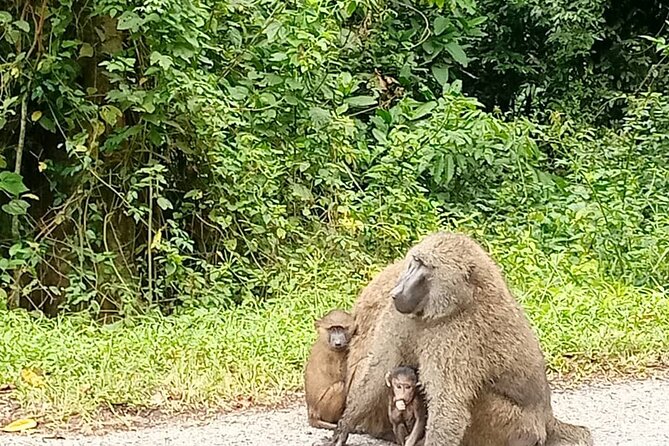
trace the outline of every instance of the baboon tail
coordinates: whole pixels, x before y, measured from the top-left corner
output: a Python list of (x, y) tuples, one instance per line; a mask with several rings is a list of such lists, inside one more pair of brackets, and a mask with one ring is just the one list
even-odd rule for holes
[(547, 434), (546, 446), (593, 446), (593, 439), (590, 430), (584, 426), (575, 425), (563, 422), (555, 418), (549, 427), (548, 425)]

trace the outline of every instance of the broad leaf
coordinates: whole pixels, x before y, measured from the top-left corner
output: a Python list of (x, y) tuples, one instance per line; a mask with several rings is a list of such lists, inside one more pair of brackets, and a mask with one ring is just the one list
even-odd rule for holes
[(100, 108), (100, 114), (102, 118), (105, 122), (111, 126), (115, 125), (118, 119), (122, 115), (122, 111), (116, 107), (112, 105), (105, 105)]
[(6, 171), (0, 173), (0, 190), (3, 190), (13, 196), (18, 196), (22, 193), (28, 191), (28, 188), (24, 185), (22, 180), (22, 176), (12, 172)]
[(293, 194), (301, 199), (306, 201), (310, 201), (313, 200), (313, 196), (310, 190), (304, 186), (300, 184), (294, 183), (292, 186)]
[(157, 200), (158, 205), (162, 210), (173, 209), (173, 206), (171, 202), (167, 199), (163, 197), (159, 197)]
[(117, 26), (118, 30), (129, 30), (132, 32), (137, 32), (143, 21), (137, 14), (131, 11), (125, 11), (119, 18)]
[(30, 204), (23, 200), (15, 199), (2, 206), (2, 210), (8, 214), (18, 216), (26, 214)]
[(452, 155), (447, 155), (446, 158), (446, 173), (445, 184), (448, 185), (451, 181), (454, 175), (455, 171), (455, 166)]
[(354, 96), (345, 99), (345, 102), (351, 106), (356, 107), (367, 107), (372, 106), (377, 104), (376, 98), (369, 96)]
[(92, 46), (88, 43), (84, 43), (81, 47), (79, 53), (79, 57), (93, 57), (94, 53), (94, 50)]
[(445, 43), (444, 48), (446, 49), (456, 62), (466, 67), (469, 61), (463, 49), (458, 43), (454, 42), (450, 42), (446, 44)]
[(30, 27), (29, 23), (23, 20), (19, 20), (13, 23), (18, 28), (25, 33), (31, 32), (30, 31)]
[(432, 72), (434, 76), (437, 81), (441, 86), (445, 86), (448, 82), (449, 78), (449, 68), (444, 66), (432, 66)]
[(434, 101), (430, 101), (421, 105), (416, 109), (415, 110), (412, 116), (412, 119), (418, 119), (423, 117), (430, 113), (437, 105), (438, 104)]
[(435, 19), (434, 24), (434, 31), (437, 36), (441, 34), (449, 27), (450, 23), (450, 21), (446, 18), (442, 16), (440, 16)]
[(152, 240), (151, 246), (150, 247), (152, 251), (159, 247), (162, 240), (162, 231), (158, 230), (155, 234)]
[(282, 23), (278, 21), (274, 20), (273, 19), (266, 27), (264, 31), (267, 36), (268, 40), (272, 41), (275, 37), (278, 32), (281, 28), (282, 27)]

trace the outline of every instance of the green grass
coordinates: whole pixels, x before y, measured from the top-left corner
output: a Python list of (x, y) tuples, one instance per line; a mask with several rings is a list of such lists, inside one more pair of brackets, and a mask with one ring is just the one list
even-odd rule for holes
[[(181, 411), (211, 406), (219, 407), (240, 397), (261, 403), (278, 402), (287, 392), (301, 387), (301, 372), (311, 342), (315, 339), (313, 320), (334, 306), (350, 308), (360, 281), (350, 281), (351, 272), (342, 271), (328, 276), (330, 282), (319, 280), (318, 276), (304, 274), (285, 289), (286, 297), (261, 306), (246, 304), (231, 310), (196, 310), (190, 314), (166, 317), (155, 314), (101, 326), (82, 316), (71, 316), (49, 319), (22, 311), (0, 311), (0, 383), (10, 383), (16, 386), (14, 394), (27, 414), (58, 422), (77, 414), (91, 421), (97, 408), (111, 405), (148, 406), (160, 395), (168, 400), (161, 402), (161, 409)], [(47, 372), (46, 385), (41, 388), (33, 387), (21, 379), (21, 370), (34, 368)], [(336, 292), (333, 281), (341, 285)]]
[[(161, 409), (169, 411), (183, 411), (208, 407), (223, 407), (239, 398), (249, 398), (258, 403), (278, 402), (286, 392), (301, 389), (303, 364), (314, 336), (312, 320), (332, 307), (349, 308), (366, 275), (340, 268), (301, 274), (285, 289), (284, 297), (261, 306), (248, 304), (226, 311), (203, 311), (163, 318), (157, 315), (135, 318), (107, 326), (100, 326), (81, 316), (62, 317), (51, 320), (22, 312), (0, 312), (0, 383), (12, 383), (17, 387), (13, 393), (25, 414), (58, 423), (75, 414), (92, 421), (98, 408), (118, 404), (134, 407), (151, 406), (161, 394)], [(528, 257), (526, 262), (516, 261), (508, 271), (510, 281), (539, 335), (551, 369), (560, 373), (584, 376), (612, 371), (624, 372), (654, 365), (669, 349), (669, 301), (663, 293), (608, 281), (592, 273), (585, 284), (574, 279), (573, 271), (555, 272), (555, 265), (535, 263)], [(47, 372), (45, 387), (32, 387), (20, 378), (21, 370), (33, 367)]]

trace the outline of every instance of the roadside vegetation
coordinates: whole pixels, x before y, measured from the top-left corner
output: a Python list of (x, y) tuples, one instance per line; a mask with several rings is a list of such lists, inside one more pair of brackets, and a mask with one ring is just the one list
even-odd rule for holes
[(669, 365), (669, 129), (667, 9), (661, 2), (497, 0), (358, 1), (78, 0), (0, 2), (0, 398), (19, 407), (6, 417), (26, 416), (59, 424), (77, 416), (93, 423), (99, 411), (153, 408), (174, 412), (276, 402), (301, 387), (303, 365), (314, 337), (313, 320), (333, 307), (349, 308), (364, 283), (423, 235), (440, 228), (470, 233), (493, 253), (539, 334), (552, 375), (575, 380), (605, 374), (634, 374)]

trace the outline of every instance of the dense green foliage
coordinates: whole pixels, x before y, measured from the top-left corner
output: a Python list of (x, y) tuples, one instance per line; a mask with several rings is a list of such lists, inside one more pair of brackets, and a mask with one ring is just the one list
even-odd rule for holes
[[(34, 408), (46, 401), (62, 415), (90, 411), (101, 403), (147, 404), (157, 391), (169, 394), (176, 407), (297, 388), (315, 317), (333, 306), (347, 307), (372, 274), (426, 233), (443, 227), (470, 233), (487, 246), (504, 269), (538, 331), (552, 369), (561, 372), (640, 368), (665, 361), (669, 346), (666, 290), (669, 286), (669, 130), (667, 5), (653, 0), (413, 0), (293, 0), (92, 0), (0, 0), (0, 327), (0, 385), (31, 365), (54, 373), (44, 390), (19, 383), (20, 400)], [(135, 315), (105, 326), (91, 325), (89, 317)], [(55, 320), (3, 308), (40, 309)]]
[[(126, 1), (102, 0), (94, 2), (8, 3), (1, 14), (2, 113), (0, 117), (2, 212), (0, 278), (12, 304), (39, 307), (54, 315), (58, 306), (126, 313), (156, 302), (163, 308), (230, 305), (248, 298), (267, 298), (306, 263), (325, 256), (360, 265), (376, 264), (398, 255), (421, 234), (463, 220), (471, 229), (490, 227), (484, 238), (528, 233), (548, 256), (557, 253), (595, 260), (605, 272), (627, 275), (635, 283), (667, 284), (664, 262), (667, 190), (665, 165), (657, 162), (667, 155), (663, 55), (660, 44), (640, 35), (662, 32), (661, 6), (606, 2), (467, 1), (404, 3), (373, 1), (312, 2)], [(502, 112), (486, 113), (476, 101), (461, 93), (463, 80), (466, 92)]]
[(488, 14), (489, 19), (484, 26), (484, 31), (489, 38), (478, 41), (475, 45), (476, 60), (471, 68), (474, 78), (464, 77), (472, 93), (490, 107), (497, 105), (515, 112), (545, 117), (545, 111), (558, 108), (573, 118), (606, 125), (620, 118), (627, 107), (627, 94), (637, 94), (648, 89), (665, 89), (667, 85), (667, 65), (652, 43), (639, 36), (662, 34), (667, 18), (667, 5), (654, 0), (629, 1), (591, 0), (576, 0), (569, 2), (554, 0), (517, 0), (506, 2), (495, 0), (481, 0), (480, 5)]

